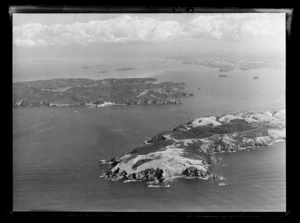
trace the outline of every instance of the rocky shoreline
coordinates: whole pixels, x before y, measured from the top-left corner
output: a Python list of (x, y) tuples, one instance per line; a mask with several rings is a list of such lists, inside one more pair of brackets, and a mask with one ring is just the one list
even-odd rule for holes
[(109, 101), (102, 103), (75, 103), (69, 104), (63, 103), (52, 103), (40, 101), (31, 103), (25, 100), (20, 100), (18, 101), (13, 103), (13, 107), (42, 107), (40, 106), (49, 107), (75, 107), (82, 106), (93, 107), (97, 108), (115, 105), (125, 105), (129, 106), (138, 105), (149, 105), (154, 104), (158, 105), (173, 104), (180, 104), (184, 103), (180, 100), (155, 100), (135, 101), (114, 102)]
[(222, 153), (228, 153), (245, 150), (250, 148), (255, 149), (271, 145), (281, 140), (285, 140), (285, 109), (279, 110), (270, 110), (256, 113), (248, 112), (218, 116), (201, 117), (197, 118), (175, 128), (171, 131), (166, 131), (158, 134), (145, 142), (144, 145), (133, 150), (133, 151), (122, 156), (100, 161), (99, 165), (109, 165), (104, 177), (108, 180), (128, 182), (129, 181), (144, 181), (151, 185), (163, 186), (166, 185), (175, 178), (187, 178), (212, 179), (220, 178), (212, 171), (212, 167), (219, 161), (215, 154)]

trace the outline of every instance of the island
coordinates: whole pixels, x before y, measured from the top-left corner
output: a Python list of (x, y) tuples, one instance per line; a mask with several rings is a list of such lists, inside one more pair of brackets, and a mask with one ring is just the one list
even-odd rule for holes
[(227, 78), (229, 76), (227, 75), (221, 74), (217, 75), (221, 78)]
[(106, 69), (102, 69), (104, 70), (97, 70), (93, 72), (95, 73), (105, 73), (110, 72)]
[(229, 67), (225, 67), (219, 68), (219, 72), (226, 72), (234, 70), (234, 67), (233, 67), (227, 66)]
[(286, 135), (285, 122), (285, 109), (279, 110), (269, 110), (261, 112), (241, 112), (234, 114), (229, 114), (218, 116), (211, 116), (199, 117), (175, 128), (171, 131), (164, 131), (145, 141), (143, 145), (126, 154), (106, 160), (100, 160), (100, 165), (107, 165), (105, 174), (101, 176), (108, 180), (128, 182), (135, 181), (145, 181), (150, 187), (159, 186), (169, 186), (168, 183), (177, 178), (217, 179), (221, 177), (215, 174), (212, 167), (217, 163), (218, 159), (217, 154), (234, 152), (259, 148), (268, 146), (279, 141), (285, 140)]
[(258, 69), (281, 69), (285, 67), (285, 61), (283, 57), (277, 58), (273, 58), (269, 56), (267, 57), (256, 55), (252, 57), (250, 56), (241, 56), (225, 55), (221, 56), (214, 55), (212, 56), (195, 57), (191, 57), (173, 56), (168, 59), (173, 59), (181, 61), (182, 64), (187, 65), (197, 65), (204, 66), (217, 69), (221, 72), (227, 72), (239, 69), (243, 71), (247, 70)]
[(62, 79), (41, 80), (35, 81), (19, 82), (13, 83), (13, 106), (29, 107), (36, 106), (46, 106), (53, 107), (57, 106), (61, 107), (78, 106), (101, 107), (113, 105), (131, 105), (154, 104), (179, 104), (183, 102), (177, 99), (182, 97), (193, 96), (193, 93), (190, 93), (185, 90), (185, 83), (176, 83), (170, 82), (156, 83), (152, 83), (158, 80), (154, 78), (121, 78), (123, 79), (112, 78), (100, 80), (95, 80), (83, 78), (74, 78), (66, 79), (60, 78)]
[(255, 76), (251, 79), (256, 80), (260, 79), (259, 78), (258, 76)]
[(104, 67), (104, 65), (85, 65), (80, 68), (85, 69), (90, 69), (100, 67)]
[(117, 71), (124, 71), (135, 70), (135, 68), (130, 67), (128, 68), (119, 68), (115, 70)]
[[(92, 71), (95, 73), (104, 73), (111, 72), (113, 70), (120, 72), (124, 72), (134, 70), (135, 70), (137, 69), (133, 67), (129, 67), (117, 68), (115, 69), (109, 68), (102, 64), (98, 64), (94, 65), (85, 65), (80, 68), (82, 69)], [(98, 68), (104, 68), (100, 70), (94, 70)]]

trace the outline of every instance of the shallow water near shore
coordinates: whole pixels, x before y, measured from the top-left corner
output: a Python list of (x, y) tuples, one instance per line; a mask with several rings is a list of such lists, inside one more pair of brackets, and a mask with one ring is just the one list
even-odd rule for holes
[[(187, 89), (196, 95), (183, 99), (183, 104), (175, 105), (114, 106), (98, 109), (92, 109), (85, 107), (63, 108), (48, 108), (44, 107), (26, 108), (13, 108), (13, 198), (14, 210), (61, 211), (285, 211), (285, 142), (280, 142), (272, 146), (252, 151), (243, 151), (234, 153), (217, 155), (222, 157), (215, 169), (216, 173), (224, 177), (224, 180), (175, 179), (169, 187), (149, 188), (146, 183), (138, 182), (131, 182), (125, 183), (108, 181), (100, 177), (104, 170), (98, 163), (99, 160), (120, 156), (141, 145), (145, 139), (165, 130), (170, 130), (177, 126), (200, 116), (228, 114), (245, 110), (257, 111), (271, 108), (279, 109), (284, 107), (284, 76), (280, 70), (233, 71), (228, 73), (230, 78), (224, 79), (218, 78), (216, 70), (200, 67), (194, 67), (162, 72), (155, 76), (159, 81), (182, 81), (187, 83)], [(258, 82), (252, 81), (252, 76), (258, 74), (262, 76)], [(268, 87), (273, 83), (272, 88)]]

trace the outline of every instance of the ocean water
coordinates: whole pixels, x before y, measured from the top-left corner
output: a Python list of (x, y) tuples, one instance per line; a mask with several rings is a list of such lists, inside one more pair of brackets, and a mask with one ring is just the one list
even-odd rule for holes
[[(13, 210), (50, 211), (286, 211), (285, 141), (259, 150), (219, 155), (222, 159), (215, 168), (216, 172), (224, 177), (224, 180), (214, 181), (179, 179), (166, 188), (150, 188), (144, 183), (124, 183), (107, 181), (100, 177), (104, 169), (98, 165), (98, 160), (122, 155), (141, 145), (145, 139), (165, 130), (169, 130), (199, 116), (232, 113), (244, 110), (257, 111), (272, 108), (277, 109), (285, 107), (285, 70), (273, 70), (267, 69), (227, 72), (228, 78), (218, 78), (218, 70), (194, 65), (183, 65), (175, 61), (157, 66), (151, 70), (145, 66), (140, 65), (145, 73), (134, 71), (131, 75), (155, 76), (159, 81), (182, 81), (187, 83), (187, 90), (194, 92), (195, 96), (183, 99), (183, 104), (175, 105), (115, 106), (98, 109), (91, 109), (86, 107), (64, 108), (13, 108)], [(260, 76), (260, 80), (252, 80), (252, 76)], [(26, 79), (36, 79), (34, 75)]]
[[(143, 57), (134, 57), (126, 56), (126, 57), (115, 55), (114, 57), (107, 55), (101, 55), (100, 53), (99, 57), (73, 57), (51, 58), (21, 58), (13, 57), (13, 82), (24, 81), (41, 80), (55, 78), (82, 78), (101, 79), (115, 77), (139, 77), (148, 76), (162, 70), (167, 70), (171, 68), (182, 66), (180, 61), (172, 60), (167, 60), (163, 58)], [(98, 67), (87, 69), (81, 68), (84, 66), (89, 66), (92, 65), (98, 65)], [(121, 68), (135, 68), (127, 71), (117, 71)], [(106, 69), (107, 73), (97, 73), (98, 71), (102, 71)]]

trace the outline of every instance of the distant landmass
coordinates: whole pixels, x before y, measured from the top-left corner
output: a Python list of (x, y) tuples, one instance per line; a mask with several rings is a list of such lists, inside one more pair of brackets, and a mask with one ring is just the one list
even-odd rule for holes
[(255, 76), (251, 79), (256, 80), (260, 79), (259, 78), (258, 76)]
[(88, 69), (100, 67), (104, 67), (104, 65), (85, 65), (81, 67), (83, 68), (81, 69)]
[(185, 92), (185, 83), (175, 83), (171, 82), (155, 83), (151, 83), (157, 81), (155, 78), (127, 78), (119, 79), (113, 78), (100, 80), (96, 80), (81, 78), (72, 78), (70, 79), (57, 79), (20, 82), (13, 83), (13, 106), (31, 107), (32, 106), (82, 106), (101, 107), (111, 105), (129, 105), (152, 104), (178, 104), (182, 102), (176, 98), (189, 96), (193, 96), (193, 93)]
[(221, 72), (227, 72), (238, 69), (240, 70), (263, 69), (261, 68), (274, 69), (279, 69), (284, 68), (285, 64), (282, 58), (262, 57), (259, 56), (255, 57), (248, 57), (224, 56), (216, 56), (211, 56), (199, 57), (195, 58), (191, 57), (187, 58), (188, 57), (176, 56), (169, 58), (182, 61), (182, 64), (189, 65), (199, 65), (217, 69)]
[[(99, 65), (95, 64), (97, 65), (85, 65), (81, 67), (81, 68), (90, 72), (103, 74), (108, 73), (110, 73), (114, 71), (120, 72), (121, 71), (125, 72), (127, 71), (136, 70), (136, 68), (132, 67), (116, 68), (107, 67), (107, 66), (101, 64)], [(101, 68), (103, 69), (98, 69)]]
[(125, 71), (132, 70), (136, 69), (131, 67), (129, 68), (119, 68), (115, 70), (117, 71)]
[(233, 70), (234, 70), (234, 69), (233, 65), (231, 68), (231, 66), (225, 67), (227, 66), (219, 68), (219, 72), (227, 72)]
[(227, 78), (229, 76), (227, 75), (219, 74), (218, 76), (221, 78)]
[(101, 70), (97, 70), (93, 72), (95, 73), (106, 73), (111, 72), (109, 70), (105, 69)]
[(221, 153), (229, 153), (243, 150), (254, 149), (270, 145), (276, 142), (284, 140), (286, 136), (285, 121), (285, 109), (279, 110), (270, 110), (255, 113), (249, 112), (242, 112), (218, 116), (209, 116), (197, 118), (175, 128), (171, 131), (164, 131), (145, 141), (143, 146), (134, 149), (133, 151), (122, 156), (100, 161), (101, 165), (109, 165), (107, 172), (103, 175), (106, 179), (115, 181), (119, 180), (124, 182), (135, 181), (145, 181), (151, 186), (169, 186), (168, 184), (172, 179), (180, 177), (187, 178), (209, 179), (210, 178), (219, 179), (220, 177), (215, 174), (212, 167), (219, 160), (214, 154)]

